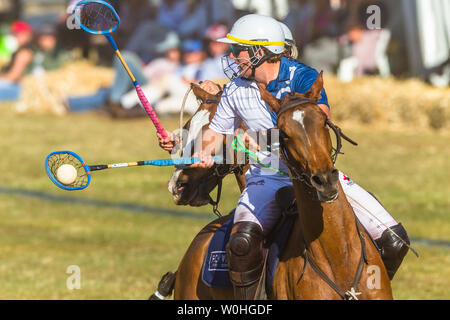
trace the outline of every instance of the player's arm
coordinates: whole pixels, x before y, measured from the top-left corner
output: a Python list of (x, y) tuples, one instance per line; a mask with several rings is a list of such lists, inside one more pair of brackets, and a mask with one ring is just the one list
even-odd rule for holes
[(222, 148), (224, 139), (225, 139), (225, 135), (218, 133), (211, 129), (208, 128), (203, 131), (202, 136), (201, 142), (202, 142), (200, 154), (194, 152), (194, 157), (200, 157), (201, 162), (195, 163), (191, 165), (191, 167), (198, 168), (211, 168), (214, 164), (213, 156), (217, 154)]
[(33, 58), (33, 52), (28, 49), (24, 49), (20, 51), (17, 54), (15, 61), (10, 70), (6, 74), (1, 77), (11, 82), (16, 82), (20, 80), (20, 79), (23, 75), (27, 67), (31, 62)]

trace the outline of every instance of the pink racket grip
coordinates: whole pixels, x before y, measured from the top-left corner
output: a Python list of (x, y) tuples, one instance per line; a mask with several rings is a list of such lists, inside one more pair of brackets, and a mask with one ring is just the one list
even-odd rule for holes
[(150, 118), (155, 126), (157, 131), (164, 139), (167, 138), (167, 134), (165, 130), (162, 126), (160, 121), (157, 116), (154, 110), (148, 101), (146, 97), (139, 84), (138, 85), (136, 81), (135, 86), (139, 99)]

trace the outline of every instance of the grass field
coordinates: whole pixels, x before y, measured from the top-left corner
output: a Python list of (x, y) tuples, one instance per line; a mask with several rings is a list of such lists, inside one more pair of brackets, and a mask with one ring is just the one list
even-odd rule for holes
[[(164, 158), (168, 155), (157, 147), (154, 128), (149, 120), (115, 121), (99, 115), (70, 115), (64, 118), (42, 115), (17, 115), (12, 112), (10, 106), (3, 104), (0, 108), (0, 143), (2, 172), (0, 176), (0, 299), (146, 299), (154, 290), (162, 274), (176, 268), (189, 243), (202, 226), (214, 218), (210, 207), (192, 208), (175, 206), (167, 190), (167, 183), (173, 169), (150, 167), (121, 169), (95, 173), (91, 185), (85, 190), (78, 192), (67, 192), (59, 189), (50, 182), (44, 171), (44, 157), (53, 150), (73, 150), (91, 164)], [(376, 194), (393, 216), (403, 223), (412, 238), (450, 241), (449, 201), (450, 185), (450, 156), (449, 135), (426, 131), (395, 132), (370, 128), (343, 127), (344, 131), (361, 145), (357, 148), (344, 144), (345, 155), (339, 158), (337, 166), (362, 186)], [(398, 299), (450, 299), (450, 251), (448, 247), (423, 245), (413, 240), (412, 244), (420, 255), (419, 260), (410, 252), (393, 282), (394, 297)], [(239, 195), (233, 177), (228, 177), (225, 182), (220, 209), (224, 213), (233, 208)], [(75, 264), (81, 268), (81, 290), (71, 290), (66, 288), (67, 268)], [(168, 129), (177, 127), (177, 119), (161, 119)]]

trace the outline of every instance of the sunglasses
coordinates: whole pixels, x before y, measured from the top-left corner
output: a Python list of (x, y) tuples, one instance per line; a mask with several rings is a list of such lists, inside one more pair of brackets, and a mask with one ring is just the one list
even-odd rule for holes
[(233, 44), (231, 46), (231, 53), (236, 57), (243, 51), (247, 51), (248, 49), (249, 48), (244, 46)]

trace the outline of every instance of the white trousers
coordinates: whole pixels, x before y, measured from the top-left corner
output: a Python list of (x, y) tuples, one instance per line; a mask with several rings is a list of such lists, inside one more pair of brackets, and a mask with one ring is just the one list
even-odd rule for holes
[[(265, 235), (269, 233), (275, 225), (280, 216), (281, 212), (275, 199), (276, 192), (282, 187), (293, 184), (287, 179), (275, 179), (268, 176), (255, 176), (249, 178), (245, 188), (239, 199), (236, 210), (234, 219), (234, 223), (238, 222), (247, 221), (254, 222), (260, 225)], [(366, 191), (341, 172), (339, 172), (339, 179), (345, 194), (356, 215), (373, 239), (378, 239), (386, 228), (398, 224), (393, 218), (377, 200), (370, 193)]]

